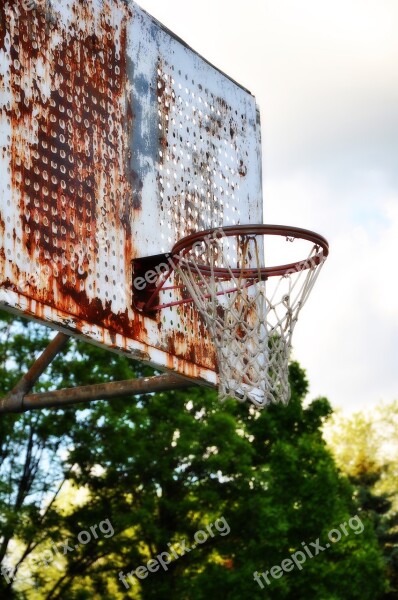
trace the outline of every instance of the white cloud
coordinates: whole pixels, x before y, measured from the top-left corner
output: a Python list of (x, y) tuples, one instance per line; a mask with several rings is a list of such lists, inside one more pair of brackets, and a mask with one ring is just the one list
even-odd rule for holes
[(315, 183), (311, 174), (301, 174), (290, 180), (269, 185), (268, 191), (278, 207), (268, 211), (266, 220), (279, 221), (288, 214), (289, 223), (314, 229), (327, 235), (330, 243), (331, 253), (307, 304), (302, 313), (294, 336), (294, 355), (308, 371), (312, 395), (327, 395), (334, 404), (356, 407), (382, 399), (389, 400), (397, 396), (395, 355), (398, 338), (398, 305), (395, 293), (398, 289), (395, 278), (398, 234), (398, 197), (382, 181), (381, 177), (374, 177), (374, 198), (368, 188), (369, 204), (374, 210), (373, 220), (352, 218), (352, 204), (360, 201), (362, 188), (370, 179), (364, 174), (365, 182), (358, 182), (358, 188), (336, 202), (327, 181)]

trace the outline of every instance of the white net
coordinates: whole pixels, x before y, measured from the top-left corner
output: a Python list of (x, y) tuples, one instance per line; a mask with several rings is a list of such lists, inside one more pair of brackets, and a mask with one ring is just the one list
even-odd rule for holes
[[(227, 235), (220, 229), (183, 249), (176, 258), (175, 268), (206, 323), (216, 347), (219, 373), (219, 399), (224, 400), (231, 397), (243, 401), (248, 400), (261, 408), (272, 402), (287, 403), (289, 399), (288, 364), (294, 328), (301, 310), (314, 284), (324, 260), (323, 252), (317, 244), (310, 243), (311, 249), (306, 260), (283, 266), (284, 274), (278, 274), (278, 268), (265, 270), (264, 245), (264, 234), (243, 234)], [(283, 241), (292, 242), (293, 238), (285, 237)]]

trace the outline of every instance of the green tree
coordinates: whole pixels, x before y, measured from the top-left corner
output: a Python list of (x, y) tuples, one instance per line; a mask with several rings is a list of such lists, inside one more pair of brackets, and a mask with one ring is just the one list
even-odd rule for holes
[(398, 401), (388, 404), (382, 404), (366, 414), (356, 413), (349, 417), (335, 415), (326, 428), (326, 437), (335, 457), (338, 465), (355, 487), (355, 493), (359, 506), (372, 522), (385, 559), (390, 590), (382, 597), (386, 600), (398, 598), (398, 491), (397, 487), (398, 467), (396, 458), (398, 450)]
[[(326, 399), (318, 399), (305, 408), (302, 404), (308, 388), (305, 374), (296, 362), (290, 366), (292, 397), (288, 406), (273, 405), (261, 412), (233, 401), (220, 405), (214, 392), (201, 388), (95, 403), (89, 406), (44, 411), (1, 418), (2, 448), (0, 507), (3, 524), (4, 566), (18, 551), (22, 566), (35, 553), (41, 560), (25, 583), (11, 580), (6, 591), (18, 598), (112, 598), (169, 599), (173, 594), (188, 600), (223, 597), (231, 600), (246, 598), (345, 600), (376, 600), (385, 588), (382, 562), (371, 520), (363, 518), (365, 528), (359, 536), (351, 530), (340, 541), (290, 573), (261, 588), (252, 574), (268, 570), (303, 548), (302, 542), (326, 541), (328, 532), (349, 521), (358, 510), (350, 484), (338, 470), (321, 434), (322, 425), (332, 412)], [(147, 375), (151, 371), (126, 359), (71, 339), (67, 354), (57, 359), (37, 388), (76, 385)], [(10, 321), (6, 316), (0, 336), (4, 392), (12, 386), (36, 351), (47, 342), (40, 327)], [(127, 577), (129, 573), (183, 540), (191, 548), (198, 530), (208, 533), (206, 542), (143, 579)], [(85, 501), (65, 507), (58, 501), (67, 483), (87, 492)], [(99, 535), (75, 546), (81, 532), (106, 521), (111, 524), (115, 535)], [(67, 542), (72, 549), (56, 563), (43, 565), (43, 550)], [(30, 475), (21, 500), (15, 492), (27, 471)], [(123, 572), (129, 589), (118, 577)]]

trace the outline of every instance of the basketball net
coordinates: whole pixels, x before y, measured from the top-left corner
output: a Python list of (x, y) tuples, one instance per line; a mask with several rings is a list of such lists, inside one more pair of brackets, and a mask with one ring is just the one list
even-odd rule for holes
[(293, 332), (300, 312), (319, 274), (324, 258), (319, 246), (314, 243), (306, 260), (292, 264), (283, 275), (268, 274), (264, 266), (263, 234), (225, 236), (222, 230), (217, 230), (180, 252), (174, 268), (182, 280), (207, 325), (217, 352), (219, 383), (219, 399), (224, 400), (231, 397), (243, 401), (249, 400), (259, 408), (274, 402), (288, 403), (290, 395), (288, 376), (288, 366)]

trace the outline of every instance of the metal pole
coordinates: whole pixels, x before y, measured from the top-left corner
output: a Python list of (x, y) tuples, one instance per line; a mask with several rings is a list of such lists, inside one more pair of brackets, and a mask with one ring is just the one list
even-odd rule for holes
[(63, 350), (67, 343), (70, 336), (62, 333), (58, 333), (37, 360), (33, 364), (28, 371), (6, 397), (0, 399), (0, 413), (9, 412), (23, 412), (23, 405), (24, 397), (32, 388), (37, 381), (59, 352)]
[(50, 392), (26, 395), (23, 399), (22, 411), (44, 408), (57, 408), (79, 403), (88, 402), (98, 400), (106, 400), (118, 397), (132, 396), (192, 387), (196, 383), (170, 374), (164, 374), (159, 376), (122, 381), (105, 383), (67, 389), (63, 389)]

